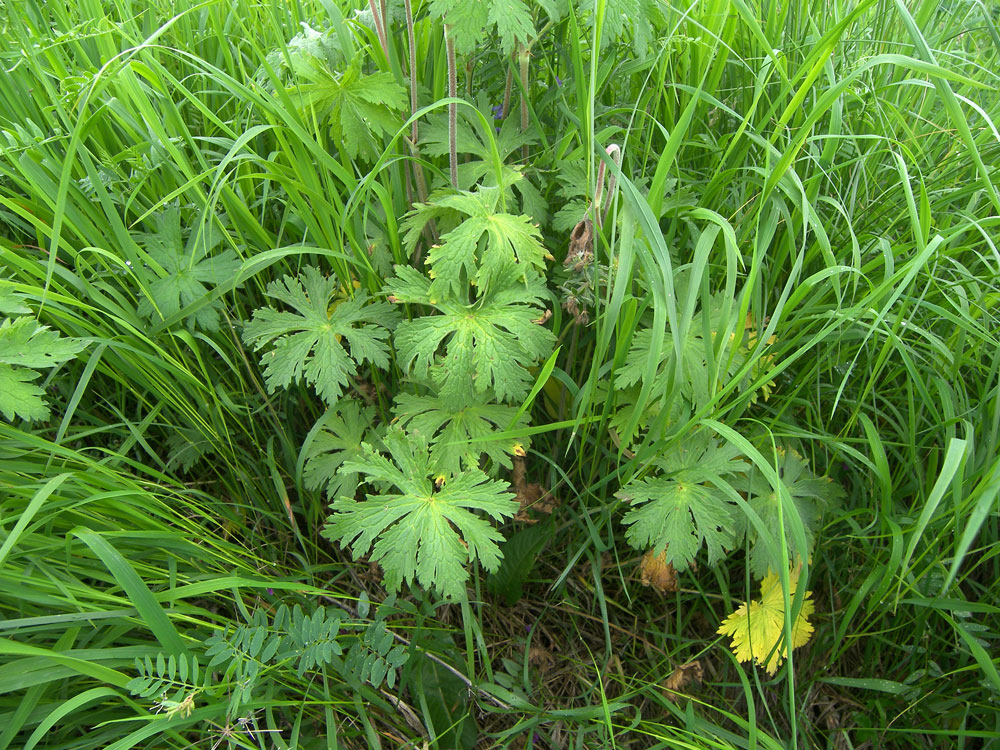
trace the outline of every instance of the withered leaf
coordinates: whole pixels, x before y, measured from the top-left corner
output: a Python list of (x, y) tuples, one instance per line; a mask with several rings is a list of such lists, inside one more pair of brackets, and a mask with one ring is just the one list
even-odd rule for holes
[(686, 688), (696, 686), (702, 681), (704, 674), (703, 668), (699, 660), (693, 660), (677, 667), (663, 683), (663, 693), (668, 700), (675, 701), (678, 693), (684, 693)]
[(644, 555), (640, 564), (640, 578), (642, 585), (651, 587), (661, 593), (673, 592), (678, 590), (678, 583), (676, 570), (672, 564), (666, 562), (666, 550), (654, 556), (654, 550), (650, 549)]

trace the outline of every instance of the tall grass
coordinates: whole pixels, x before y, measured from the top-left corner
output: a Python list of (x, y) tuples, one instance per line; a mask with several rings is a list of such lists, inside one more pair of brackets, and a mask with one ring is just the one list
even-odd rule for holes
[[(655, 3), (656, 16), (617, 35), (621, 5), (597, 0), (548, 25), (541, 10), (526, 92), (517, 65), (486, 45), (470, 59), (458, 90), (485, 115), (502, 100), (509, 68), (516, 102), (525, 93), (534, 141), (510, 154), (539, 189), (546, 245), (561, 262), (569, 232), (553, 215), (571, 199), (591, 195), (602, 159), (620, 187), (596, 249), (608, 272), (589, 326), (575, 326), (553, 284), (553, 327), (563, 345), (550, 384), (535, 401), (531, 473), (562, 500), (521, 599), (512, 607), (485, 592), (469, 606), (439, 606), (417, 591), (395, 631), (457, 670), (484, 747), (983, 747), (1000, 737), (998, 494), (1000, 487), (1000, 252), (999, 36), (996, 6), (981, 2)], [(0, 748), (418, 746), (467, 746), (457, 732), (442, 732), (430, 696), (450, 679), (425, 670), (398, 693), (285, 677), (249, 708), (269, 734), (225, 733), (224, 704), (163, 725), (126, 688), (135, 658), (194, 644), (284, 597), (312, 603), (381, 595), (377, 576), (320, 538), (327, 502), (304, 484), (301, 448), (323, 408), (306, 390), (270, 395), (239, 333), (269, 281), (311, 263), (377, 293), (392, 262), (407, 263), (398, 224), (412, 202), (412, 163), (420, 162), (432, 189), (448, 183), (448, 159), (432, 129), (441, 104), (421, 116), (421, 144), (412, 155), (403, 116), (377, 163), (350, 158), (285, 77), (290, 42), (307, 25), (334, 33), (343, 52), (406, 82), (406, 26), (390, 14), (389, 55), (358, 15), (368, 3), (7, 1), (0, 23), (0, 275), (53, 329), (89, 342), (81, 357), (46, 376), (52, 420), (0, 426)], [(680, 591), (662, 597), (640, 587), (613, 493), (631, 473), (699, 427), (752, 449), (757, 471), (773, 474), (778, 444), (793, 447), (848, 491), (844, 504), (826, 517), (807, 574), (817, 602), (816, 635), (775, 678), (737, 663), (714, 632), (720, 620), (753, 593), (744, 554), (682, 576)], [(719, 346), (709, 349), (710, 404), (627, 447), (612, 419), (620, 402), (612, 383), (638, 327), (650, 324), (678, 351), (696, 313), (714, 304), (726, 310), (720, 341), (750, 321), (758, 344), (734, 378)], [(139, 314), (159, 271), (141, 236), (174, 204), (192, 236), (220, 235), (215, 252), (234, 251), (240, 272), (165, 320)], [(442, 27), (419, 1), (414, 4), (420, 106), (448, 95)], [(695, 658), (704, 666), (704, 683), (682, 699), (660, 689), (672, 669)], [(216, 330), (185, 323), (207, 308), (220, 312)], [(666, 395), (643, 388), (634, 413)], [(610, 142), (622, 146), (621, 168), (603, 155)]]

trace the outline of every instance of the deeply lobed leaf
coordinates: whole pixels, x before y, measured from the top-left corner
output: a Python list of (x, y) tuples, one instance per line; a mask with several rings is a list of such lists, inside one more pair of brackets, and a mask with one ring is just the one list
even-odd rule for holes
[[(273, 342), (273, 347), (262, 356), (268, 388), (271, 392), (301, 379), (314, 386), (318, 394), (331, 406), (336, 404), (360, 364), (367, 361), (378, 367), (387, 367), (389, 363), (387, 337), (399, 318), (391, 304), (383, 302), (370, 302), (363, 294), (348, 299), (335, 278), (325, 277), (316, 267), (306, 267), (298, 278), (287, 276), (268, 285), (267, 295), (293, 308), (294, 312), (266, 308), (257, 310), (244, 328), (243, 339), (258, 351)], [(341, 341), (346, 341), (350, 349), (345, 348)]]
[(395, 487), (396, 493), (384, 492), (369, 495), (361, 503), (344, 495), (335, 501), (323, 535), (351, 548), (355, 558), (368, 554), (383, 567), (388, 589), (398, 589), (404, 581), (435, 588), (447, 597), (460, 597), (464, 592), (468, 574), (465, 563), (479, 560), (487, 570), (496, 570), (502, 557), (498, 545), (503, 537), (481, 513), (497, 521), (511, 516), (517, 511), (517, 504), (503, 482), (491, 480), (479, 469), (467, 469), (441, 483), (430, 478), (439, 470), (430, 460), (426, 439), (418, 433), (405, 433), (398, 427), (392, 427), (384, 440), (389, 453), (388, 458), (366, 442), (360, 460), (345, 462), (341, 471), (358, 473), (371, 482), (385, 482)]

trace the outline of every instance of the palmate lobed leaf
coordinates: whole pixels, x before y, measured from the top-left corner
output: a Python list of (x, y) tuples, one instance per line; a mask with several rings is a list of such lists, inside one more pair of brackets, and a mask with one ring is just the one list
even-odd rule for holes
[(703, 545), (707, 551), (709, 564), (716, 564), (735, 543), (736, 512), (730, 496), (724, 489), (730, 476), (746, 469), (746, 464), (740, 459), (738, 451), (728, 444), (722, 444), (699, 431), (667, 452), (656, 463), (660, 476), (630, 481), (617, 495), (633, 505), (622, 521), (627, 526), (626, 539), (637, 549), (653, 548), (656, 555), (666, 550), (666, 561), (680, 570), (687, 568)]
[[(252, 320), (245, 325), (243, 339), (258, 351), (274, 341), (273, 348), (262, 356), (268, 390), (272, 392), (301, 379), (312, 385), (328, 405), (335, 405), (360, 364), (366, 361), (383, 368), (389, 364), (387, 339), (399, 316), (391, 304), (371, 301), (363, 296), (336, 299), (340, 288), (337, 278), (325, 277), (316, 267), (306, 267), (298, 278), (287, 276), (268, 285), (267, 295), (293, 308), (294, 312), (265, 308), (255, 311)], [(350, 354), (341, 342), (345, 340), (350, 349)]]
[(29, 420), (46, 419), (49, 415), (49, 409), (42, 397), (44, 396), (44, 390), (30, 382), (40, 376), (34, 370), (12, 367), (8, 365), (0, 364), (0, 414), (9, 421), (19, 418)]
[[(815, 532), (824, 511), (844, 497), (844, 490), (829, 478), (816, 476), (810, 469), (805, 459), (794, 450), (782, 448), (777, 451), (777, 473), (792, 503), (783, 505), (780, 496), (761, 473), (755, 473), (742, 480), (737, 486), (747, 492), (747, 504), (761, 519), (766, 527), (776, 535), (784, 524), (784, 535), (791, 559), (807, 558), (811, 554), (815, 541)], [(737, 534), (746, 537), (749, 544), (749, 566), (754, 576), (762, 578), (768, 570), (779, 566), (780, 560), (741, 513), (737, 525)], [(795, 523), (800, 523), (805, 537), (806, 549), (799, 549), (793, 527)]]
[(494, 285), (506, 283), (509, 275), (522, 280), (531, 269), (544, 270), (547, 252), (542, 243), (540, 231), (527, 216), (498, 211), (499, 191), (495, 189), (481, 189), (475, 193), (461, 193), (440, 199), (435, 204), (441, 208), (449, 208), (465, 214), (467, 218), (455, 228), (442, 235), (442, 242), (430, 249), (426, 261), (431, 268), (431, 296), (437, 298), (463, 293), (469, 281), (483, 292), (489, 291)]
[[(440, 395), (445, 398), (473, 398), (492, 389), (498, 400), (518, 399), (526, 395), (533, 379), (527, 369), (549, 354), (556, 340), (552, 332), (535, 322), (543, 314), (540, 306), (546, 289), (538, 279), (530, 279), (525, 283), (518, 282), (513, 273), (502, 275), (496, 287), (469, 305), (453, 300), (439, 300), (432, 295), (429, 280), (413, 268), (396, 265), (396, 277), (387, 282), (387, 289), (396, 301), (429, 305), (438, 310), (441, 315), (429, 315), (401, 323), (396, 331), (395, 342), (402, 368), (412, 369), (418, 380), (431, 376), (440, 388)], [(436, 353), (443, 344), (446, 353), (439, 359)]]
[[(33, 317), (22, 316), (12, 319), (4, 319), (0, 326), (0, 414), (9, 421), (19, 418), (31, 421), (49, 417), (49, 409), (44, 400), (44, 390), (33, 383), (40, 375), (31, 368), (50, 368), (72, 359), (86, 346), (85, 342), (71, 338), (61, 337), (58, 332), (41, 325)], [(4, 304), (8, 309), (19, 310), (25, 309), (15, 297)]]
[(467, 469), (438, 485), (431, 477), (439, 471), (430, 459), (426, 439), (418, 433), (406, 433), (396, 425), (388, 431), (384, 441), (389, 454), (388, 458), (365, 442), (361, 459), (345, 462), (340, 471), (358, 473), (370, 482), (386, 482), (399, 492), (370, 494), (361, 502), (343, 495), (332, 504), (332, 513), (322, 534), (351, 549), (356, 558), (369, 553), (384, 569), (387, 588), (396, 590), (405, 582), (436, 588), (444, 596), (452, 598), (463, 596), (469, 573), (464, 565), (478, 560), (489, 571), (496, 570), (502, 557), (498, 544), (504, 538), (481, 513), (497, 521), (513, 516), (518, 507), (505, 483), (491, 479), (479, 469)]
[(362, 455), (362, 445), (374, 420), (375, 409), (361, 405), (356, 399), (341, 399), (320, 418), (320, 427), (309, 447), (303, 473), (303, 479), (306, 486), (312, 489), (325, 488), (330, 498), (353, 494), (358, 484), (356, 472), (340, 471), (345, 462), (359, 459)]
[(361, 72), (359, 57), (342, 72), (336, 73), (317, 61), (299, 71), (308, 82), (298, 84), (290, 90), (301, 109), (315, 111), (328, 122), (332, 139), (350, 159), (376, 160), (381, 153), (383, 137), (398, 130), (403, 124), (401, 113), (406, 104), (406, 92), (388, 72), (365, 75)]
[[(785, 601), (780, 579), (776, 573), (769, 571), (761, 584), (761, 598), (743, 604), (723, 621), (717, 632), (731, 637), (731, 649), (738, 660), (742, 662), (754, 660), (772, 675), (788, 654), (788, 645), (785, 639)], [(803, 595), (803, 602), (796, 618), (792, 625), (792, 649), (805, 644), (812, 635), (813, 627), (808, 619), (814, 611), (814, 603), (811, 598), (811, 591)], [(797, 568), (790, 572), (789, 601), (794, 601), (801, 569)]]
[(448, 26), (450, 35), (459, 54), (470, 52), (482, 43), (483, 32), (495, 29), (500, 39), (502, 49), (506, 53), (512, 51), (517, 42), (524, 42), (534, 35), (534, 23), (529, 9), (523, 0), (479, 0), (473, 3), (466, 0), (431, 0), (430, 7), (432, 14), (441, 17)]
[[(164, 210), (156, 219), (157, 232), (142, 234), (139, 238), (150, 258), (161, 269), (154, 271), (158, 277), (148, 284), (149, 297), (140, 300), (137, 311), (144, 317), (166, 319), (180, 312), (189, 305), (201, 299), (215, 287), (231, 282), (243, 264), (232, 249), (209, 255), (221, 242), (222, 236), (212, 222), (192, 232), (187, 242), (183, 240), (180, 209), (175, 206)], [(216, 300), (195, 311), (186, 321), (189, 329), (197, 327), (210, 332), (218, 330), (220, 317), (220, 303)]]
[(40, 324), (33, 318), (26, 315), (12, 319), (5, 319), (0, 325), (0, 364), (37, 368), (49, 368), (71, 359), (85, 347), (85, 343), (75, 339), (61, 337), (58, 332)]
[[(512, 468), (511, 456), (517, 444), (527, 448), (528, 439), (498, 438), (494, 435), (510, 428), (518, 410), (514, 407), (493, 403), (485, 396), (469, 398), (445, 398), (435, 395), (422, 396), (401, 392), (395, 399), (394, 411), (401, 427), (430, 437), (430, 460), (444, 472), (451, 475), (458, 474), (464, 468), (478, 468), (484, 455), (491, 461), (494, 475), (498, 467)], [(526, 427), (526, 419), (523, 415), (513, 427)]]

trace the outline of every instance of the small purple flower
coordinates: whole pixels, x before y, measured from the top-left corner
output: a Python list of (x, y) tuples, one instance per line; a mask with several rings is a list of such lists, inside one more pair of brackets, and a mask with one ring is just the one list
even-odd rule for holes
[(266, 590), (268, 594), (272, 596), (274, 595), (274, 591), (273, 588), (268, 587)]
[(503, 104), (499, 104), (491, 107), (494, 117), (494, 119), (503, 119)]
[(555, 79), (558, 86), (562, 86), (563, 82), (561, 78), (557, 75), (555, 75)]

